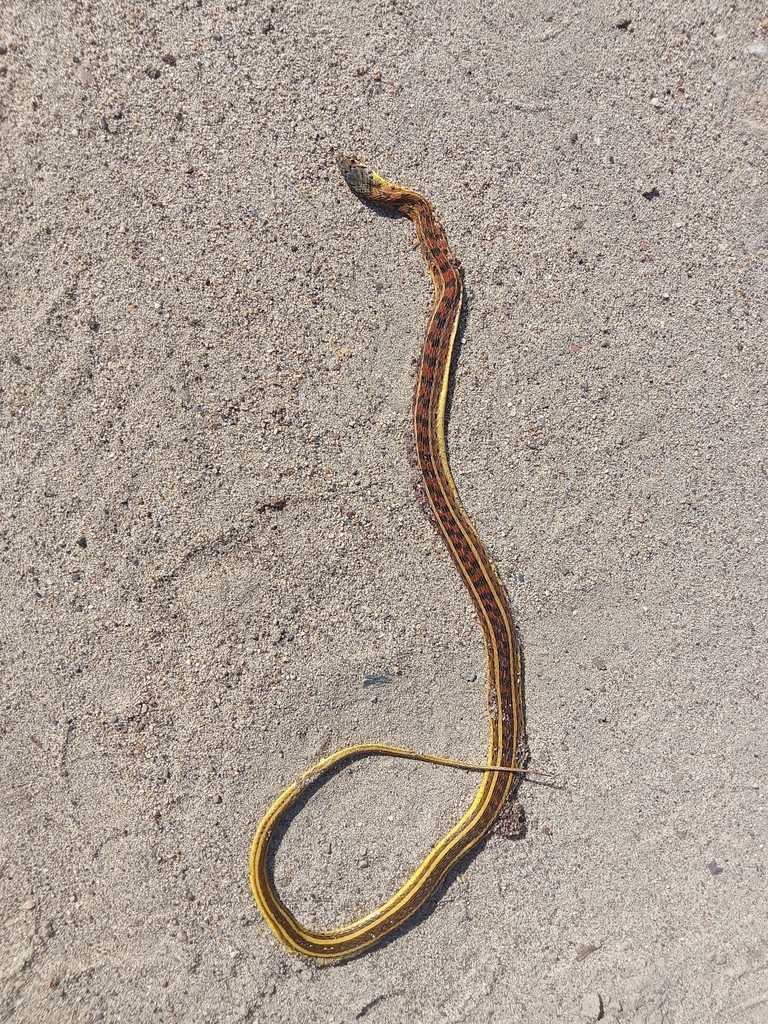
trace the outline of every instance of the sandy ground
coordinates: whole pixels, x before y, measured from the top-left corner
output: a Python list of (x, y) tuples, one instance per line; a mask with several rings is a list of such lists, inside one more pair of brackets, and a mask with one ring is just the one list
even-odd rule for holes
[[(0, 397), (1, 704), (0, 1019), (27, 1022), (518, 1022), (616, 1020), (632, 1024), (760, 1024), (768, 1019), (766, 600), (768, 131), (768, 12), (757, 3), (422, 3), (149, 3), (9, 2), (0, 7)], [(333, 165), (336, 151), (355, 152), (382, 173), (431, 197), (464, 268), (469, 300), (451, 413), (450, 452), (458, 487), (508, 586), (525, 650), (527, 718), (533, 764), (555, 772), (560, 788), (521, 784), (528, 831), (516, 842), (495, 834), (447, 882), (419, 918), (385, 946), (349, 964), (318, 969), (287, 954), (262, 921), (247, 886), (247, 855), (256, 824), (279, 790), (324, 753), (368, 738), (481, 760), (487, 743), (484, 658), (478, 626), (453, 568), (415, 498), (408, 423), (414, 370), (431, 289), (408, 222), (376, 215), (351, 197)], [(308, 924), (341, 923), (385, 898), (468, 803), (478, 780), (462, 772), (384, 761), (360, 763), (320, 790), (286, 833), (275, 866), (282, 894)]]

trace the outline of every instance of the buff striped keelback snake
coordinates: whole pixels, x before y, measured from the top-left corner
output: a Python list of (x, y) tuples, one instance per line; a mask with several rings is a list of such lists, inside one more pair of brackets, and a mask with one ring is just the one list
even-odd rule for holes
[[(350, 156), (338, 158), (339, 168), (351, 190), (363, 200), (411, 218), (434, 285), (435, 297), (422, 350), (413, 407), (416, 450), (425, 493), (439, 531), (468, 590), (480, 622), (487, 654), (490, 741), (486, 765), (475, 765), (380, 744), (357, 745), (344, 748), (314, 765), (278, 797), (257, 828), (250, 856), (250, 881), (257, 904), (274, 933), (292, 952), (321, 960), (343, 960), (369, 949), (411, 917), (431, 895), (450, 869), (486, 835), (498, 816), (514, 784), (515, 772), (522, 771), (523, 714), (520, 655), (514, 624), (504, 588), (480, 538), (462, 506), (451, 473), (446, 448), (445, 419), (452, 355), (462, 309), (463, 287), (459, 261), (452, 255), (431, 203), (420, 194), (391, 184)], [(282, 902), (275, 889), (269, 864), (270, 842), (277, 826), (309, 786), (342, 762), (370, 755), (387, 755), (482, 771), (480, 790), (463, 816), (437, 843), (399, 890), (378, 908), (355, 922), (334, 930), (314, 931), (302, 925)]]

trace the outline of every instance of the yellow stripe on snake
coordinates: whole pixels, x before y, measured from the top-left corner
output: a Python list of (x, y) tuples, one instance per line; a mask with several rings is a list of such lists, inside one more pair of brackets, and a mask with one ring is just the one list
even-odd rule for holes
[[(450, 869), (486, 835), (498, 816), (522, 767), (523, 714), (519, 647), (506, 593), (483, 545), (460, 501), (448, 461), (445, 436), (445, 414), (453, 349), (462, 309), (463, 289), (459, 260), (453, 257), (431, 204), (421, 195), (389, 183), (350, 156), (338, 158), (339, 168), (351, 190), (363, 200), (410, 217), (434, 285), (435, 297), (422, 351), (413, 408), (416, 449), (425, 492), (439, 531), (468, 590), (480, 622), (487, 654), (490, 740), (486, 765), (475, 765), (381, 744), (358, 745), (344, 748), (314, 765), (278, 797), (257, 828), (250, 855), (250, 880), (256, 902), (275, 935), (294, 953), (322, 960), (342, 960), (364, 952), (412, 917), (431, 895)], [(334, 930), (314, 931), (301, 925), (280, 899), (275, 889), (269, 864), (270, 842), (279, 823), (311, 784), (345, 761), (372, 755), (388, 755), (484, 772), (477, 796), (457, 823), (441, 838), (399, 890), (377, 909), (352, 923)]]

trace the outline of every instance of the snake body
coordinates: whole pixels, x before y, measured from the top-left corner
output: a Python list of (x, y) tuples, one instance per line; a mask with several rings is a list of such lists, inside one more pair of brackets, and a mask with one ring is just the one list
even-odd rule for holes
[[(416, 449), (425, 493), (444, 542), (468, 590), (479, 619), (487, 654), (490, 739), (486, 766), (478, 766), (381, 744), (358, 745), (345, 748), (316, 764), (278, 797), (258, 827), (251, 850), (250, 881), (257, 904), (277, 937), (294, 953), (322, 960), (343, 960), (369, 949), (411, 917), (431, 895), (450, 869), (482, 839), (496, 820), (514, 784), (515, 772), (522, 771), (520, 744), (523, 728), (520, 651), (506, 593), (484, 546), (460, 501), (446, 454), (445, 418), (452, 354), (462, 309), (463, 287), (459, 262), (452, 254), (431, 203), (421, 195), (388, 182), (352, 157), (340, 157), (337, 164), (352, 192), (374, 205), (406, 215), (414, 224), (420, 247), (434, 285), (435, 297), (421, 356), (413, 408)], [(308, 787), (340, 763), (370, 755), (388, 755), (484, 771), (478, 794), (458, 822), (440, 839), (400, 889), (380, 907), (356, 921), (336, 930), (312, 931), (297, 921), (276, 893), (268, 864), (270, 840), (279, 821)]]

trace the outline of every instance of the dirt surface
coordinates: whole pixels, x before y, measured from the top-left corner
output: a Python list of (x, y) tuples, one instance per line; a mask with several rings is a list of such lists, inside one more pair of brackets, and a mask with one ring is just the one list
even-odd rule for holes
[[(632, 1024), (759, 1024), (768, 1018), (766, 600), (768, 148), (768, 11), (755, 3), (390, 3), (70, 3), (9, 1), (0, 6), (0, 458), (1, 711), (0, 1019), (21, 1022), (252, 1022), (410, 1024), (615, 1020)], [(484, 649), (468, 598), (416, 498), (408, 416), (431, 287), (408, 222), (366, 210), (339, 180), (336, 152), (354, 152), (385, 176), (430, 196), (464, 269), (468, 298), (448, 436), (461, 495), (507, 584), (524, 646), (527, 719), (533, 765), (554, 772), (557, 787), (523, 782), (524, 837), (491, 836), (408, 928), (356, 962), (320, 969), (288, 955), (262, 921), (247, 885), (247, 855), (257, 822), (279, 791), (325, 752), (371, 739), (481, 760), (487, 744)], [(275, 862), (281, 893), (306, 923), (342, 923), (387, 897), (470, 801), (478, 780), (462, 772), (383, 761), (359, 763), (318, 792), (287, 832)]]

